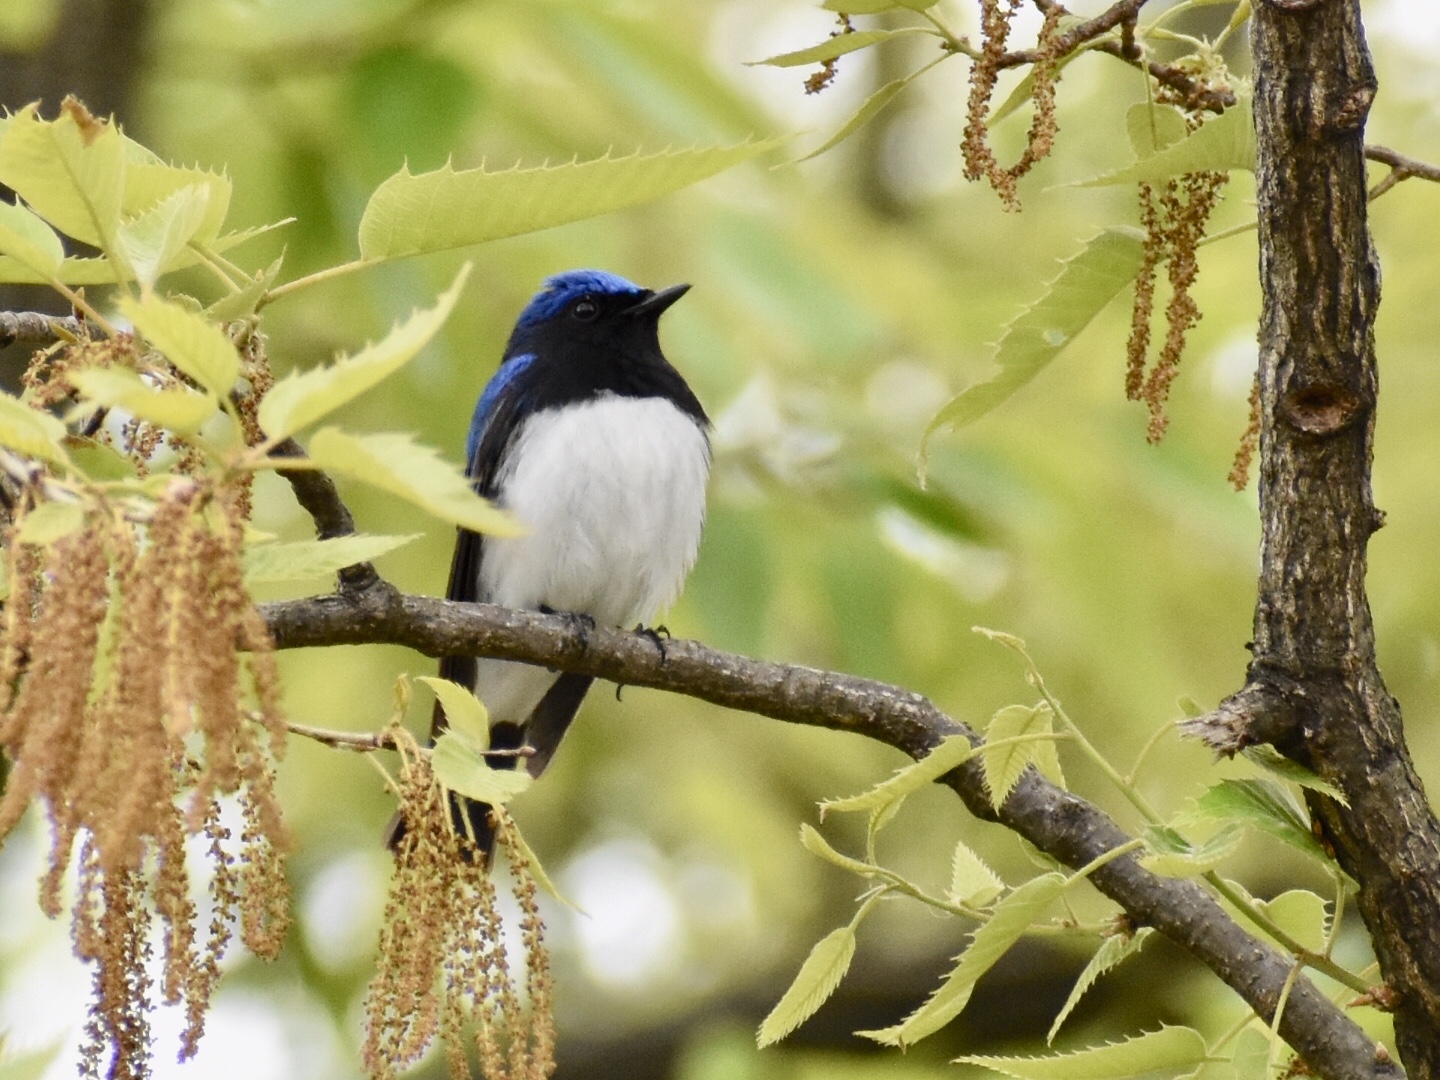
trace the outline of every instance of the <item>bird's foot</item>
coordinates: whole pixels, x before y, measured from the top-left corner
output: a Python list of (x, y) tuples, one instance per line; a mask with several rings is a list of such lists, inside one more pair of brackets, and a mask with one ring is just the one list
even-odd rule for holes
[(667, 649), (665, 642), (671, 639), (672, 635), (666, 626), (647, 627), (642, 623), (635, 626), (635, 632), (648, 638), (656, 647), (660, 655), (662, 664), (668, 660)]
[(542, 614), (553, 615), (559, 615), (570, 621), (580, 640), (582, 651), (588, 649), (590, 633), (597, 627), (597, 623), (593, 616), (585, 613), (566, 611), (558, 611), (543, 605), (539, 609)]

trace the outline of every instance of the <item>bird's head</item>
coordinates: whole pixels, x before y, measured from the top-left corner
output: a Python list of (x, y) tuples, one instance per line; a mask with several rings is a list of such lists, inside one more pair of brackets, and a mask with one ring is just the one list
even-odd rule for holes
[(529, 353), (552, 356), (582, 352), (591, 356), (601, 354), (639, 359), (658, 352), (658, 321), (661, 314), (690, 289), (687, 283), (657, 291), (646, 289), (610, 272), (583, 269), (568, 271), (548, 278), (519, 316), (506, 355)]

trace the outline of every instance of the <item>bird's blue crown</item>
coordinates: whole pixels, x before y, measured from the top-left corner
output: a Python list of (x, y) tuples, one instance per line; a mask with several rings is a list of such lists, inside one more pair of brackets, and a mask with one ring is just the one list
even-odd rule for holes
[(641, 287), (626, 279), (610, 272), (592, 269), (576, 269), (557, 274), (546, 279), (542, 288), (522, 311), (517, 321), (517, 329), (536, 325), (556, 316), (575, 300), (586, 295), (639, 295), (645, 292)]

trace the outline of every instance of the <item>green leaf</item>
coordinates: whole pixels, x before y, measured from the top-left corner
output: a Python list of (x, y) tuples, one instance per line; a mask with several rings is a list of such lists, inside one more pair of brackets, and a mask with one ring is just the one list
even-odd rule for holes
[(817, 148), (795, 160), (802, 162), (817, 157), (842, 142), (880, 112), (918, 76), (928, 70), (930, 64), (908, 75), (888, 82), (872, 93), (853, 116), (833, 135)]
[(934, 31), (924, 27), (907, 27), (891, 30), (868, 30), (838, 34), (814, 46), (748, 63), (747, 67), (760, 65), (780, 67), (806, 66), (825, 62), (868, 47), (894, 37), (921, 34), (934, 35)]
[(373, 535), (358, 534), (329, 539), (257, 544), (244, 550), (244, 575), (246, 585), (307, 580), (328, 576), (348, 566), (370, 561), (417, 539), (419, 534), (403, 535)]
[(1131, 106), (1127, 112), (1126, 123), (1128, 136), (1137, 159), (1144, 160), (1184, 139), (1190, 133), (1185, 117), (1174, 106), (1141, 102)]
[(977, 853), (967, 846), (963, 841), (958, 841), (952, 859), (952, 873), (949, 894), (952, 900), (958, 903), (976, 907), (986, 907), (1004, 891), (1004, 883)]
[[(988, 125), (992, 127), (1010, 116), (1033, 97), (1035, 83), (1033, 66), (1032, 66), (999, 107), (994, 110), (988, 121)], [(1075, 59), (1086, 51), (1083, 47), (1070, 52), (1059, 58), (1054, 67), (1054, 75), (1057, 81), (1060, 73)], [(1059, 29), (1062, 33), (1072, 25), (1084, 21), (1073, 16), (1061, 17)]]
[(1246, 1029), (1240, 1033), (1232, 1059), (1233, 1080), (1268, 1080), (1269, 1066), (1270, 1041), (1265, 1034), (1251, 1027)]
[(1225, 780), (1209, 789), (1196, 800), (1194, 808), (1181, 816), (1182, 820), (1205, 820), (1237, 823), (1258, 829), (1309, 855), (1326, 862), (1330, 860), (1310, 830), (1308, 818), (1283, 787), (1273, 781), (1263, 780)]
[(447, 730), (453, 732), (473, 750), (482, 753), (489, 749), (490, 730), (488, 712), (472, 690), (446, 679), (422, 676), (417, 679), (431, 688), (444, 710)]
[(207, 194), (204, 211), (193, 238), (198, 243), (209, 243), (218, 237), (229, 208), (232, 192), (232, 184), (228, 177), (200, 168), (175, 166), (156, 160), (130, 161), (126, 164), (122, 211), (127, 217), (134, 218), (145, 214), (186, 187), (201, 187)]
[(1112, 970), (1127, 958), (1139, 952), (1154, 931), (1149, 927), (1142, 927), (1132, 935), (1118, 934), (1105, 938), (1077, 979), (1067, 999), (1048, 1032), (1047, 1043), (1052, 1043), (1065, 1021), (1091, 986), (1102, 976)]
[(416, 356), (438, 331), (452, 311), (470, 271), (469, 262), (463, 266), (449, 289), (440, 296), (435, 307), (424, 311), (415, 311), (405, 323), (398, 325), (380, 342), (369, 345), (353, 356), (343, 357), (331, 365), (293, 373), (273, 387), (260, 403), (258, 417), (262, 429), (271, 440), (279, 440), (321, 419), (382, 381)]
[(1267, 742), (1243, 748), (1242, 754), (1250, 762), (1272, 775), (1325, 795), (1348, 807), (1350, 803), (1339, 790), (1310, 770), (1286, 757)]
[(1207, 1056), (1205, 1041), (1198, 1031), (1187, 1027), (1165, 1027), (1158, 1031), (1142, 1035), (1117, 1044), (1109, 1044), (1072, 1053), (1038, 1058), (969, 1055), (956, 1059), (956, 1063), (979, 1065), (1021, 1080), (1118, 1080), (1160, 1070), (1177, 1070), (1203, 1063)]
[[(58, 275), (59, 280), (68, 285), (110, 285), (119, 280), (133, 280), (135, 274), (127, 268), (114, 266), (105, 258), (68, 257), (62, 262)], [(0, 255), (0, 284), (47, 284), (50, 278), (38, 274), (16, 259)], [(205, 245), (207, 251), (215, 253), (223, 252), (291, 222), (293, 218), (284, 221), (224, 235)], [(178, 270), (195, 265), (202, 261), (195, 251), (188, 247), (175, 258), (170, 270)]]
[(138, 301), (128, 297), (121, 299), (120, 310), (150, 343), (181, 371), (221, 399), (229, 394), (238, 376), (240, 360), (234, 346), (219, 328), (178, 304), (152, 295)]
[(1323, 953), (1326, 943), (1328, 924), (1328, 903), (1316, 893), (1301, 889), (1293, 889), (1285, 892), (1266, 902), (1257, 902), (1273, 921), (1293, 939), (1313, 953)]
[(1039, 299), (1007, 326), (993, 357), (1000, 370), (988, 380), (972, 385), (945, 405), (929, 423), (922, 438), (919, 454), (919, 472), (924, 477), (930, 439), (942, 428), (957, 428), (967, 425), (997, 407), (1043, 370), (1138, 273), (1142, 260), (1144, 236), (1137, 229), (1108, 229), (1092, 238), (1081, 252), (1067, 261)]
[(827, 812), (880, 811), (889, 808), (969, 760), (977, 752), (965, 735), (954, 735), (946, 738), (925, 757), (897, 771), (894, 775), (862, 794), (847, 798), (822, 801), (819, 805), (821, 821)]
[(1200, 876), (1214, 870), (1237, 850), (1244, 838), (1243, 829), (1234, 824), (1221, 829), (1203, 844), (1192, 845), (1172, 830), (1149, 829), (1146, 838), (1153, 852), (1139, 859), (1140, 865), (1158, 875), (1179, 878)]
[(97, 481), (132, 480), (136, 474), (134, 463), (111, 446), (95, 439), (76, 436), (67, 436), (64, 441), (65, 448), (72, 463), (89, 479)]
[(119, 229), (118, 240), (134, 271), (136, 279), (147, 290), (161, 275), (171, 269), (178, 255), (195, 235), (204, 221), (210, 196), (208, 188), (198, 185), (191, 185), (175, 191), (146, 212), (124, 223)]
[(763, 1048), (779, 1041), (809, 1019), (832, 994), (848, 970), (856, 950), (856, 935), (853, 924), (837, 928), (823, 938), (813, 947), (787, 991), (761, 1024), (757, 1036), (757, 1047)]
[(647, 202), (707, 178), (775, 147), (778, 139), (720, 147), (709, 147), (596, 159), (553, 166), (490, 172), (482, 168), (457, 172), (450, 166), (413, 176), (406, 167), (382, 183), (369, 200), (360, 224), (359, 245), (363, 259), (374, 261), (444, 250), (541, 230)]
[(63, 233), (110, 253), (115, 253), (115, 237), (120, 223), (125, 163), (120, 134), (114, 124), (102, 123), (81, 127), (69, 112), (50, 122), (40, 120), (33, 104), (14, 115), (0, 140), (0, 182), (9, 186), (33, 209)]
[(457, 734), (447, 732), (440, 735), (434, 746), (431, 762), (435, 775), (444, 787), (470, 798), (495, 806), (500, 806), (527, 790), (533, 780), (525, 769), (494, 769), (487, 764), (481, 752), (473, 748)]
[[(468, 479), (432, 449), (416, 444), (410, 436), (392, 432), (355, 437), (330, 426), (314, 434), (308, 449), (310, 459), (320, 468), (369, 483), (411, 502), (439, 518), (475, 531), (500, 536), (518, 536), (524, 531), (516, 520), (475, 493)], [(282, 468), (289, 463), (277, 462)]]
[(263, 271), (259, 272), (236, 292), (223, 296), (204, 311), (204, 315), (209, 320), (222, 323), (235, 320), (248, 318), (254, 315), (260, 300), (273, 285), (283, 264), (283, 254), (278, 257)]
[(808, 851), (840, 868), (865, 878), (872, 878), (879, 872), (876, 866), (844, 855), (833, 848), (815, 828), (807, 823), (802, 823), (800, 833), (801, 843)]
[(47, 278), (55, 276), (64, 258), (63, 246), (57, 234), (40, 218), (25, 207), (0, 200), (0, 253), (12, 257), (37, 274)]
[(49, 414), (31, 408), (11, 395), (0, 392), (0, 445), (24, 455), (62, 464), (67, 460), (61, 442), (65, 436), (65, 426)]
[(46, 502), (37, 506), (24, 516), (18, 534), (19, 540), (24, 543), (46, 546), (82, 528), (87, 517), (84, 504), (72, 502)]
[(1063, 892), (1066, 882), (1064, 874), (1054, 873), (1035, 878), (1018, 887), (997, 905), (990, 919), (976, 930), (969, 946), (945, 981), (921, 1007), (899, 1024), (882, 1030), (856, 1032), (886, 1045), (906, 1047), (943, 1028), (964, 1009), (978, 979), (990, 969)]
[(1130, 166), (1073, 185), (1087, 187), (1165, 180), (1182, 174), (1205, 171), (1226, 172), (1233, 170), (1253, 170), (1255, 165), (1255, 134), (1248, 100), (1241, 101), (1184, 138), (1148, 156), (1142, 156)]
[(986, 745), (981, 748), (983, 768), (993, 807), (998, 812), (1028, 766), (1036, 763), (1035, 743), (1018, 743), (991, 749), (987, 744), (1010, 738), (1051, 732), (1053, 716), (1048, 705), (1041, 704), (1034, 707), (1015, 705), (1002, 708), (995, 713), (986, 731)]
[(184, 387), (157, 389), (147, 384), (134, 372), (123, 367), (77, 369), (66, 377), (83, 396), (101, 405), (121, 409), (141, 419), (182, 435), (194, 434), (218, 411), (218, 403), (213, 396), (199, 393)]
[(537, 885), (558, 902), (586, 916), (585, 910), (561, 893), (555, 885), (519, 828), (512, 820), (511, 836), (521, 857), (526, 860), (530, 873)]

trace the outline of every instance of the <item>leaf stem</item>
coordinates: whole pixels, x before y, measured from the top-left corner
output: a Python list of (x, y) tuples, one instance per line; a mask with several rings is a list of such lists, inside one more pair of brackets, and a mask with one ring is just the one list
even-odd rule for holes
[(377, 264), (380, 260), (360, 258), (346, 263), (339, 264), (293, 280), (270, 290), (263, 294), (256, 306), (257, 310), (278, 299), (307, 287), (337, 278)]
[(70, 302), (75, 309), (83, 313), (88, 320), (98, 325), (107, 336), (113, 339), (119, 336), (117, 328), (106, 319), (78, 292), (70, 288), (57, 278), (51, 278), (49, 284)]
[(1072, 874), (1066, 881), (1066, 888), (1078, 881), (1088, 878), (1090, 874), (1116, 859), (1145, 846), (1146, 841), (1142, 838), (1136, 838), (1115, 847), (1103, 853)]
[(1369, 992), (1371, 988), (1365, 980), (1334, 962), (1328, 956), (1313, 952), (1290, 935), (1261, 910), (1247, 897), (1240, 893), (1214, 871), (1210, 871), (1203, 877), (1216, 891), (1263, 931), (1296, 957), (1300, 964), (1314, 969), (1362, 994)]
[(220, 260), (205, 247), (192, 241), (186, 245), (197, 257), (201, 263), (218, 279), (232, 295), (241, 291), (241, 287), (232, 277)]
[(1176, 721), (1168, 721), (1159, 726), (1142, 748), (1130, 770), (1124, 778), (1126, 783), (1133, 785), (1143, 763), (1165, 734), (1176, 729)]

